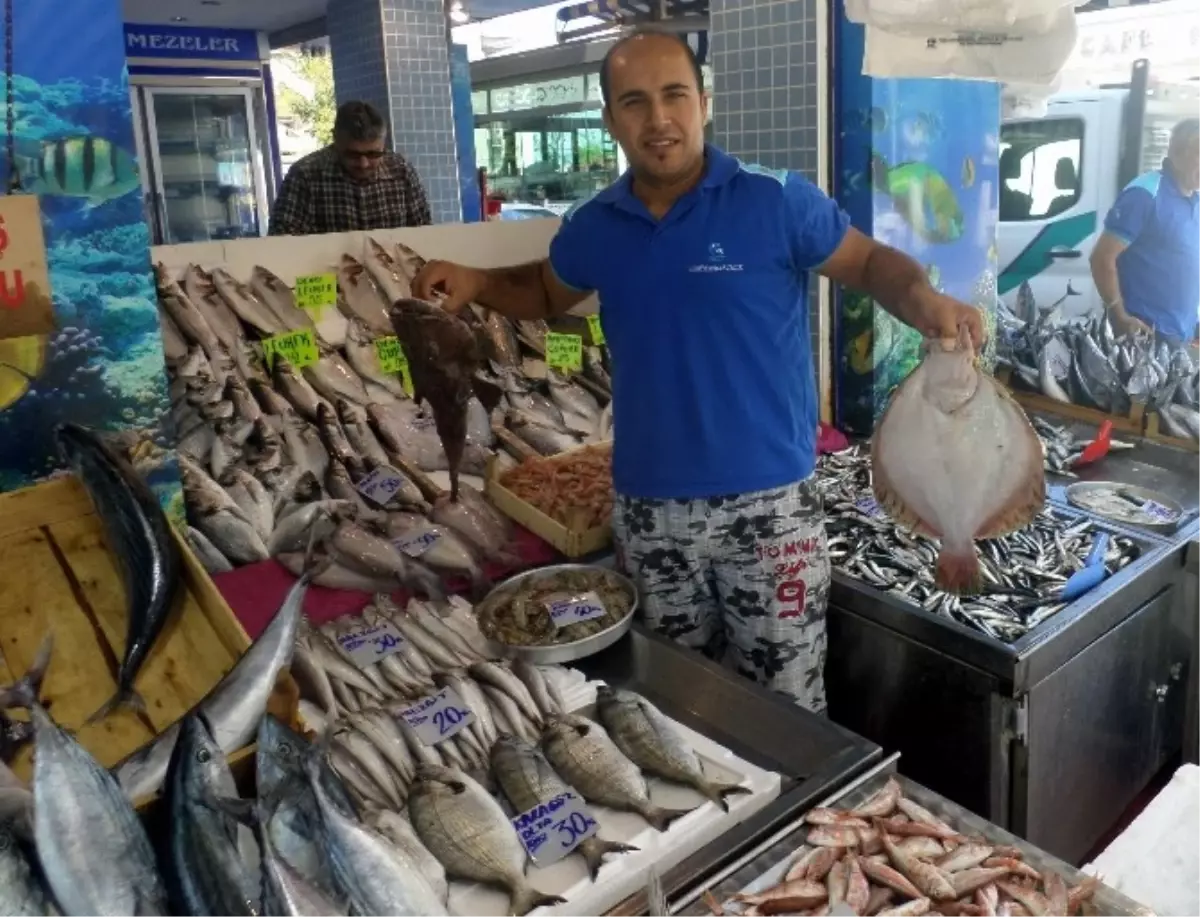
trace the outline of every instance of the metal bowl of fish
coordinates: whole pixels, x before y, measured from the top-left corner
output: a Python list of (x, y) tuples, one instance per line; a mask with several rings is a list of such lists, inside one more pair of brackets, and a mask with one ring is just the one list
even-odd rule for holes
[(1076, 507), (1118, 522), (1154, 530), (1174, 532), (1184, 515), (1184, 507), (1175, 500), (1158, 491), (1143, 487), (1108, 481), (1110, 482), (1078, 482), (1066, 487), (1066, 499)]
[(582, 564), (561, 564), (528, 571), (512, 577), (494, 588), (476, 607), (480, 628), (487, 639), (502, 648), (507, 655), (520, 657), (539, 664), (566, 663), (597, 653), (619, 640), (630, 628), (638, 603), (636, 587), (627, 577), (604, 567)]

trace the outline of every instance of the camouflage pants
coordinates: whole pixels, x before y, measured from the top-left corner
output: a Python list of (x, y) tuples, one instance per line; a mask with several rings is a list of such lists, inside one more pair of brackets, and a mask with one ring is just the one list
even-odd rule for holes
[(618, 561), (639, 586), (643, 622), (661, 634), (705, 654), (767, 687), (785, 694), (805, 708), (823, 714), (826, 704), (823, 673), (826, 651), (825, 619), (830, 579), (821, 497), (810, 479), (784, 488), (733, 496), (685, 501), (617, 497), (613, 515)]

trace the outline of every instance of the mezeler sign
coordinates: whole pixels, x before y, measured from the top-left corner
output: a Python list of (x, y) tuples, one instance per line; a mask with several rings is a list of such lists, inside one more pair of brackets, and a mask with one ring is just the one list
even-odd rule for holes
[(125, 36), (126, 56), (135, 58), (204, 59), (258, 61), (260, 56), (257, 32), (250, 30), (187, 27), (125, 23)]

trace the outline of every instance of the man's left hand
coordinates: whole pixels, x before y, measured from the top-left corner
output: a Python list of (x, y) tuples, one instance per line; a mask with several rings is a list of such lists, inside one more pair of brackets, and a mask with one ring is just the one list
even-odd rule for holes
[(970, 306), (946, 295), (934, 291), (927, 295), (921, 305), (917, 328), (924, 336), (934, 338), (957, 339), (961, 327), (965, 325), (969, 331), (976, 353), (981, 353), (986, 337), (982, 312), (978, 308)]

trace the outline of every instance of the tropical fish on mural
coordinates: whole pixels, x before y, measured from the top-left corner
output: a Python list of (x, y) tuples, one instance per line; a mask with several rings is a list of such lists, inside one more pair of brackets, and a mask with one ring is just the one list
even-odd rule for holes
[(45, 356), (45, 338), (37, 335), (0, 340), (0, 411), (23, 396), (42, 368)]
[(116, 199), (140, 188), (140, 177), (134, 157), (126, 150), (101, 137), (86, 135), (30, 141), (19, 141), (16, 156), (18, 169), (27, 190), (36, 194), (85, 198), (92, 207)]
[(912, 161), (890, 166), (881, 156), (875, 155), (872, 162), (872, 181), (876, 190), (889, 196), (895, 209), (920, 237), (931, 243), (952, 243), (963, 235), (964, 217), (954, 192), (942, 174), (927, 163)]

